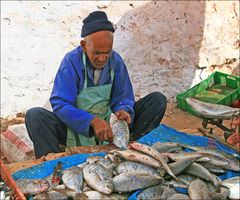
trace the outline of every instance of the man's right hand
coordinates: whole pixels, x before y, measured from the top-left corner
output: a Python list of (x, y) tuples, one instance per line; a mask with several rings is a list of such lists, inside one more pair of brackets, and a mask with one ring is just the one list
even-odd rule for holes
[(93, 128), (97, 138), (101, 141), (107, 141), (112, 142), (113, 139), (113, 135), (112, 130), (109, 124), (104, 120), (97, 117), (96, 117), (91, 121), (91, 125)]

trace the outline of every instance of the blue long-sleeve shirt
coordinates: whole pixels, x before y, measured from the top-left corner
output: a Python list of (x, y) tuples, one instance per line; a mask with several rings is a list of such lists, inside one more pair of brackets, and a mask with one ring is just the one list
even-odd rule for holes
[[(83, 89), (85, 76), (85, 68), (82, 59), (82, 53), (83, 53), (81, 45), (70, 52), (66, 54), (61, 63), (58, 71), (56, 75), (51, 95), (50, 100), (54, 113), (69, 127), (76, 133), (87, 133), (89, 129), (91, 120), (96, 116), (84, 110), (80, 109), (76, 107), (76, 99), (80, 91)], [(111, 100), (110, 107), (113, 113), (120, 110), (124, 110), (129, 113), (133, 122), (134, 112), (133, 108), (134, 104), (134, 98), (132, 86), (126, 66), (119, 54), (114, 51), (112, 51), (111, 55), (108, 61), (105, 65), (103, 69), (99, 80), (98, 85), (108, 84), (112, 82), (110, 74), (110, 71), (113, 67), (114, 73), (114, 77), (111, 94)], [(87, 69), (88, 87), (94, 86), (93, 69), (91, 64), (87, 58)]]

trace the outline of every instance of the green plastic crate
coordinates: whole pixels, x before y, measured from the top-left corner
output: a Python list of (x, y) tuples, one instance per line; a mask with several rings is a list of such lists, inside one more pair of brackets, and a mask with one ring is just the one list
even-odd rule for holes
[(193, 111), (186, 101), (187, 96), (188, 97), (193, 97), (201, 101), (203, 101), (209, 103), (213, 103), (225, 105), (229, 106), (234, 100), (239, 99), (240, 99), (240, 77), (238, 77), (216, 71), (216, 72), (212, 73), (209, 77), (186, 91), (181, 93), (176, 96), (177, 100), (178, 107), (183, 110), (191, 113), (196, 115), (195, 111)]

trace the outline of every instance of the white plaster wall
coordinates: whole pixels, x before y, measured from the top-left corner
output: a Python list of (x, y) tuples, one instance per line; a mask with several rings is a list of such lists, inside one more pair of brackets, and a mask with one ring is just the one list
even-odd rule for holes
[[(201, 74), (201, 78), (206, 78), (213, 70), (220, 70), (224, 72), (237, 74), (239, 67), (239, 1), (233, 1), (124, 1), (32, 1), (1, 1), (1, 117), (12, 116), (18, 112), (23, 112), (34, 106), (42, 106), (49, 98), (55, 74), (64, 55), (79, 44), (82, 20), (91, 11), (100, 9), (105, 11), (108, 15), (110, 20), (116, 24), (115, 42), (114, 47), (122, 56), (127, 64), (137, 98), (141, 97), (152, 91), (160, 91), (165, 93), (169, 99), (200, 81), (200, 71), (195, 66), (207, 67)], [(225, 60), (236, 58), (236, 61), (225, 64)]]

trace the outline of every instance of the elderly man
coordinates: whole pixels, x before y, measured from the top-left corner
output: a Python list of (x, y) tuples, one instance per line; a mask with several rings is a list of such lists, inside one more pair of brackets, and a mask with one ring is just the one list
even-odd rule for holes
[(164, 95), (158, 92), (151, 93), (135, 103), (132, 86), (126, 66), (120, 55), (112, 49), (114, 28), (104, 12), (100, 11), (96, 11), (89, 14), (83, 21), (82, 31), (81, 35), (84, 39), (80, 41), (80, 46), (66, 54), (61, 63), (55, 79), (50, 101), (54, 112), (50, 112), (42, 108), (33, 108), (27, 111), (25, 123), (30, 137), (33, 142), (36, 158), (38, 158), (51, 152), (61, 152), (60, 145), (71, 146), (80, 146), (95, 145), (103, 141), (112, 142), (112, 131), (109, 122), (110, 114), (114, 113), (119, 120), (124, 120), (128, 123), (131, 135), (131, 139), (135, 140), (158, 126), (166, 110), (166, 99)]

